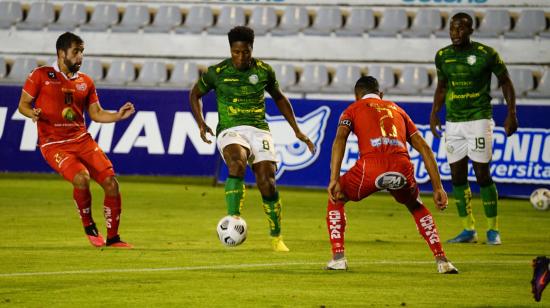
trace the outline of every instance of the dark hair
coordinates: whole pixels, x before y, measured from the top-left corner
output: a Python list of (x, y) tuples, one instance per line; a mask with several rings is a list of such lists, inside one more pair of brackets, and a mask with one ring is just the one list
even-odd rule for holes
[(473, 26), (473, 20), (472, 16), (464, 12), (459, 12), (452, 16), (452, 20), (465, 19), (467, 20), (467, 26), (470, 28), (474, 27)]
[(79, 36), (74, 34), (70, 32), (66, 32), (61, 35), (58, 38), (56, 42), (56, 50), (57, 54), (60, 50), (66, 51), (71, 47), (73, 43), (79, 44), (83, 44), (83, 40)]
[(376, 78), (372, 76), (361, 76), (357, 81), (354, 89), (356, 93), (376, 93), (380, 92), (379, 89), (379, 84)]
[(253, 46), (254, 40), (254, 32), (251, 28), (244, 26), (237, 26), (233, 28), (228, 32), (228, 37), (230, 46), (235, 42), (239, 41), (248, 43), (252, 46)]

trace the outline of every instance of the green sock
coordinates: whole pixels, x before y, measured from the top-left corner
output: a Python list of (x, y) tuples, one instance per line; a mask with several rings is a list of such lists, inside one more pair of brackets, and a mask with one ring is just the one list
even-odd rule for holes
[(497, 212), (498, 196), (496, 185), (493, 183), (484, 187), (480, 187), (480, 193), (485, 213), (487, 220), (489, 230), (498, 230)]
[(243, 178), (229, 176), (226, 181), (225, 186), (225, 195), (228, 215), (234, 215), (239, 216), (243, 205), (245, 194), (245, 187)]
[(263, 203), (263, 208), (268, 220), (270, 228), (270, 236), (279, 236), (281, 232), (282, 203), (279, 197), (278, 191), (274, 196), (269, 198), (265, 197), (262, 197)]
[(453, 193), (455, 200), (459, 216), (461, 218), (464, 229), (469, 230), (475, 230), (475, 220), (472, 213), (472, 209), (471, 202), (472, 194), (469, 186), (470, 185), (467, 184), (458, 186), (453, 185)]

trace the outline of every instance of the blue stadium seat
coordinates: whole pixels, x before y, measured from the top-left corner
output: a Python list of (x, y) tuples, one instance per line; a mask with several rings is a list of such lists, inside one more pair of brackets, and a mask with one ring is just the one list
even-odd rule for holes
[(22, 20), (23, 16), (22, 6), (19, 1), (7, 1), (3, 2), (0, 2), (0, 29), (5, 29), (9, 28), (13, 25)]
[(16, 28), (20, 30), (41, 30), (54, 21), (55, 17), (55, 13), (53, 4), (48, 2), (32, 2), (28, 14), (25, 20), (16, 24)]
[(75, 28), (86, 22), (86, 9), (84, 3), (64, 3), (61, 10), (60, 14), (56, 22), (48, 25), (48, 31), (60, 31), (62, 32), (67, 31), (74, 31)]
[(153, 23), (143, 28), (144, 32), (154, 32), (163, 33), (171, 31), (175, 27), (180, 25), (182, 21), (182, 15), (181, 11), (179, 7), (175, 5), (163, 5), (161, 4), (158, 9), (154, 17)]
[(277, 24), (277, 17), (276, 12), (274, 8), (270, 6), (256, 6), (252, 11), (249, 22), (248, 26), (252, 28), (256, 35), (263, 35), (275, 28)]

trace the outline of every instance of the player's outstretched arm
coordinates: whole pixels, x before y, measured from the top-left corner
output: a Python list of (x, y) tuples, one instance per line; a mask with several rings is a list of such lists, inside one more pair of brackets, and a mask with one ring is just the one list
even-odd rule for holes
[(499, 85), (500, 83), (503, 95), (505, 100), (507, 104), (508, 109), (507, 116), (504, 123), (504, 128), (507, 136), (510, 136), (517, 131), (518, 126), (518, 122), (516, 114), (516, 101), (515, 90), (512, 82), (507, 73), (505, 73), (498, 76)]
[(194, 118), (198, 125), (200, 132), (201, 139), (206, 143), (210, 144), (212, 141), (207, 138), (207, 133), (214, 137), (214, 134), (210, 127), (205, 122), (202, 111), (203, 111), (202, 101), (201, 98), (204, 95), (200, 91), (197, 84), (195, 84), (192, 89), (189, 95), (190, 106)]
[(430, 128), (432, 133), (435, 137), (440, 138), (441, 136), (438, 130), (441, 131), (441, 125), (440, 120), (438, 114), (444, 104), (446, 92), (447, 91), (445, 83), (443, 80), (438, 80), (434, 95), (434, 101), (432, 107), (430, 118)]
[(341, 165), (344, 155), (347, 139), (351, 131), (347, 126), (339, 126), (332, 146), (331, 163), (331, 173), (329, 185), (327, 189), (329, 196), (333, 201), (340, 200), (344, 197), (343, 196), (340, 190), (339, 181)]
[(18, 109), (20, 113), (27, 117), (32, 119), (34, 123), (35, 122), (38, 121), (40, 117), (41, 109), (39, 108), (33, 108), (33, 105), (32, 105), (34, 98), (28, 94), (28, 93), (23, 90), (20, 99)]
[(307, 145), (310, 152), (313, 153), (316, 151), (315, 146), (311, 141), (308, 136), (302, 133), (296, 121), (294, 112), (291, 104), (287, 97), (277, 88), (270, 92), (269, 93), (275, 102), (278, 108), (295, 133), (296, 137)]
[(437, 208), (441, 210), (446, 209), (448, 202), (446, 193), (443, 188), (440, 177), (436, 161), (430, 146), (426, 143), (424, 139), (419, 133), (415, 133), (410, 137), (410, 142), (414, 149), (418, 151), (422, 157), (431, 180), (431, 182), (433, 189), (433, 198)]
[(92, 104), (88, 107), (88, 113), (93, 121), (100, 123), (110, 123), (115, 122), (126, 119), (132, 115), (135, 111), (134, 105), (130, 102), (126, 102), (117, 112), (113, 112), (105, 110), (102, 108), (99, 102)]

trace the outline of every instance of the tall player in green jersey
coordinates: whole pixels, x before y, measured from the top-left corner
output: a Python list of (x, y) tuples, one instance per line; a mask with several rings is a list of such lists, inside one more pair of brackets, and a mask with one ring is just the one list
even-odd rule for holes
[(466, 243), (478, 241), (471, 205), (471, 192), (468, 182), (468, 157), (472, 162), (488, 224), (487, 235), (487, 244), (497, 245), (501, 243), (497, 217), (497, 208), (498, 196), (496, 187), (491, 178), (489, 164), (492, 154), (492, 132), (493, 126), (490, 90), (491, 74), (496, 74), (508, 107), (508, 112), (504, 125), (507, 136), (511, 136), (518, 128), (516, 113), (515, 92), (504, 63), (494, 48), (469, 40), (473, 30), (473, 21), (471, 16), (465, 13), (458, 13), (451, 18), (450, 33), (452, 44), (438, 51), (435, 58), (438, 79), (430, 121), (431, 130), (436, 137), (441, 137), (435, 127), (441, 128), (438, 114), (445, 102), (446, 110), (446, 118), (445, 141), (448, 161), (450, 165), (454, 196), (464, 229), (459, 235), (447, 242), (454, 243)]
[(201, 97), (212, 89), (216, 92), (219, 123), (216, 130), (217, 146), (229, 170), (229, 176), (226, 181), (225, 188), (227, 211), (229, 215), (239, 216), (245, 194), (244, 178), (247, 162), (250, 164), (256, 178), (257, 185), (262, 197), (264, 211), (269, 221), (272, 247), (274, 251), (289, 251), (281, 237), (281, 219), (282, 203), (275, 185), (276, 159), (272, 137), (265, 116), (265, 102), (264, 93), (268, 92), (295, 133), (296, 137), (307, 145), (311, 152), (315, 152), (315, 147), (308, 137), (298, 127), (291, 104), (279, 88), (274, 72), (270, 66), (262, 61), (252, 57), (254, 34), (252, 29), (242, 26), (237, 26), (228, 33), (231, 57), (216, 65), (210, 66), (194, 86), (190, 94), (191, 109), (200, 130), (200, 135), (204, 142), (211, 143), (206, 133), (213, 135), (211, 128), (205, 123), (202, 112)]

